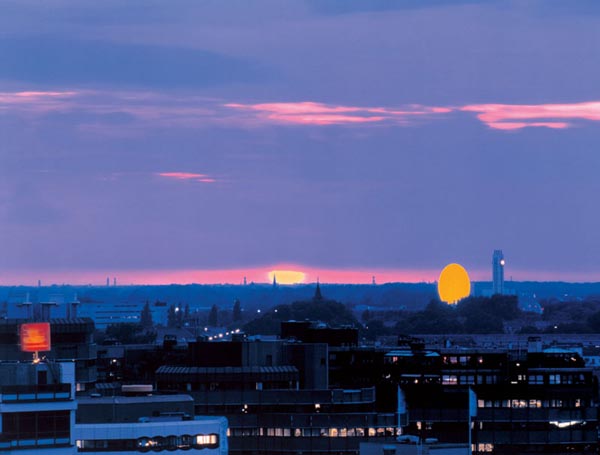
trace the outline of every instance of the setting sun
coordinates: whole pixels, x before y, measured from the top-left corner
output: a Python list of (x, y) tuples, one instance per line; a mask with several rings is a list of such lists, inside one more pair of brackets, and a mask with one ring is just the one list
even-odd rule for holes
[(455, 304), (460, 300), (470, 295), (471, 286), (470, 285), (470, 280), (467, 272), (460, 264), (453, 263), (446, 266), (441, 272), (438, 283), (438, 293), (441, 301), (451, 304)]
[(296, 284), (303, 283), (306, 277), (305, 273), (299, 271), (287, 270), (273, 270), (268, 273), (269, 281), (273, 281), (275, 277), (275, 279), (278, 284)]

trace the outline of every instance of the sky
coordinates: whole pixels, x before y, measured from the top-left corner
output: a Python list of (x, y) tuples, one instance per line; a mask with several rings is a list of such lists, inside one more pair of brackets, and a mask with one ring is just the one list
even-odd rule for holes
[(65, 283), (103, 283), (109, 275), (124, 283), (169, 283), (267, 281), (272, 270), (302, 271), (305, 281), (355, 282), (434, 281), (445, 264), (459, 262), (477, 280), (490, 280), (493, 249), (504, 250), (507, 277), (516, 280), (600, 281), (600, 211), (598, 207), (600, 156), (600, 3), (594, 0), (484, 0), (308, 0), (206, 1), (106, 0), (101, 2), (4, 0), (0, 4), (0, 284)]

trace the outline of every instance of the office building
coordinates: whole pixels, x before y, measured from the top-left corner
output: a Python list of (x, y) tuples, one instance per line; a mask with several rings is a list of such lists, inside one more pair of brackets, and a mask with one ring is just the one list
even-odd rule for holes
[(504, 294), (504, 271), (505, 261), (504, 256), (502, 250), (494, 250), (493, 255), (492, 261), (493, 271), (493, 283), (492, 294)]
[(2, 362), (0, 366), (0, 423), (2, 431), (0, 435), (0, 452), (11, 454), (34, 455), (70, 455), (76, 453), (74, 430), (76, 403), (75, 398), (75, 364), (71, 362)]
[(387, 373), (399, 387), (402, 431), (424, 440), (431, 438), (450, 443), (463, 443), (471, 440), (474, 453), (518, 454), (533, 453), (596, 453), (598, 424), (598, 410), (596, 406), (598, 387), (596, 379), (579, 354), (573, 350), (550, 347), (543, 350), (538, 340), (532, 340), (529, 350), (466, 348), (449, 348), (438, 350), (423, 349), (422, 344), (414, 349), (397, 349), (386, 353)]

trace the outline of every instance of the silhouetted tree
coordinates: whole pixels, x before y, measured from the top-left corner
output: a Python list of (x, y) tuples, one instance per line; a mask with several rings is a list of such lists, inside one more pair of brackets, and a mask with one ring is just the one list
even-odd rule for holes
[(153, 324), (152, 315), (150, 308), (149, 302), (147, 300), (141, 312), (140, 319), (140, 325), (145, 329), (147, 329), (152, 328)]
[(156, 337), (156, 333), (152, 332), (144, 332), (143, 328), (140, 324), (126, 323), (121, 324), (116, 324), (108, 326), (106, 330), (106, 336), (115, 340), (122, 344), (150, 343), (155, 341)]
[(381, 320), (370, 320), (365, 324), (364, 331), (365, 338), (373, 341), (377, 339), (378, 337), (388, 335), (389, 331)]
[(176, 327), (177, 325), (177, 316), (174, 305), (170, 305), (167, 314), (167, 326), (171, 328)]
[(372, 319), (372, 317), (371, 313), (368, 308), (364, 310), (361, 316), (361, 320), (366, 323), (367, 322)]
[(184, 311), (179, 304), (176, 308), (175, 306), (175, 313), (176, 327), (180, 327), (183, 325)]
[(305, 320), (320, 321), (332, 326), (349, 325), (357, 327), (360, 325), (351, 310), (347, 308), (344, 304), (331, 300), (313, 300), (306, 301), (298, 301), (291, 304), (278, 305), (267, 312), (262, 314), (260, 317), (249, 322), (244, 325), (244, 332), (251, 334), (260, 334), (269, 335), (280, 334), (281, 321), (296, 320), (301, 321)]
[(213, 304), (208, 317), (208, 325), (214, 327), (218, 325), (218, 309), (216, 305), (217, 304)]
[(241, 309), (241, 305), (239, 299), (235, 299), (233, 308), (233, 312), (232, 317), (234, 322), (236, 322), (241, 321), (242, 317)]

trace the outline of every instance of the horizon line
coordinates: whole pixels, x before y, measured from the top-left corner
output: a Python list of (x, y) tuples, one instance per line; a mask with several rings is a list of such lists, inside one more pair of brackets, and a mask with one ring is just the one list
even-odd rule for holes
[[(0, 286), (38, 286), (38, 280), (42, 286), (62, 285), (77, 286), (93, 286), (106, 287), (107, 279), (112, 288), (116, 277), (117, 286), (170, 285), (243, 285), (244, 281), (248, 284), (272, 284), (274, 274), (278, 285), (312, 284), (338, 284), (373, 285), (399, 283), (411, 284), (437, 282), (442, 268), (413, 269), (391, 268), (322, 268), (292, 264), (278, 264), (270, 266), (227, 269), (136, 269), (126, 270), (90, 269), (73, 271), (56, 269), (52, 271), (44, 270), (13, 270), (0, 273)], [(511, 269), (511, 277), (504, 282), (541, 282), (592, 283), (600, 282), (600, 273), (590, 272), (570, 273), (552, 271)], [(491, 269), (467, 269), (471, 282), (492, 282)]]

